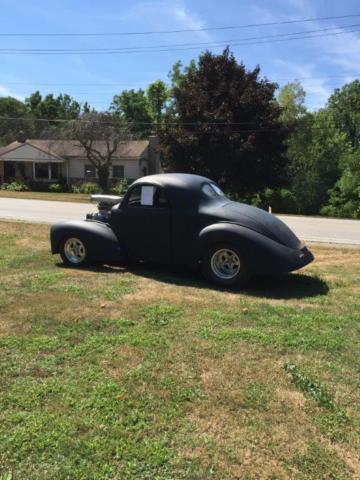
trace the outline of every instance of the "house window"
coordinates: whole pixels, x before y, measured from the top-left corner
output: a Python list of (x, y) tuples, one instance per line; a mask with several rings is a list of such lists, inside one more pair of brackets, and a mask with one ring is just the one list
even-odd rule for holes
[(112, 175), (113, 173), (113, 178), (124, 178), (124, 166), (122, 165), (114, 165)]
[(60, 173), (60, 165), (57, 163), (35, 163), (34, 166), (34, 179), (37, 180), (55, 180), (59, 179)]
[(42, 180), (46, 179), (47, 181), (49, 178), (49, 164), (45, 163), (36, 163), (35, 166), (35, 175), (36, 179)]
[(95, 178), (96, 176), (96, 170), (94, 165), (90, 164), (86, 164), (84, 167), (84, 177), (89, 178)]

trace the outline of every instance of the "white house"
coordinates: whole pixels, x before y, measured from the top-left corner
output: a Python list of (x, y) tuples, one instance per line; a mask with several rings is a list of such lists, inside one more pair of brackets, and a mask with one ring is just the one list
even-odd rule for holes
[[(74, 183), (84, 181), (94, 181), (96, 177), (96, 170), (86, 157), (84, 149), (76, 141), (66, 140), (44, 140), (32, 139), (22, 141), (18, 140), (4, 147), (0, 147), (0, 183), (15, 179), (31, 180), (49, 182), (55, 182), (62, 178), (69, 183)], [(110, 179), (126, 178), (130, 182), (144, 175), (161, 172), (158, 148), (158, 140), (157, 136), (152, 136), (147, 140), (133, 140), (120, 143), (112, 159)], [(95, 143), (97, 149), (104, 152), (106, 147), (104, 142), (99, 141)]]

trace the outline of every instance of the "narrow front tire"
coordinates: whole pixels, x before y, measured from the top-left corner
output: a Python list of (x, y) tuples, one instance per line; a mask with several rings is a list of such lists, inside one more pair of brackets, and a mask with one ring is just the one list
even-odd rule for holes
[(69, 266), (76, 267), (80, 267), (85, 266), (88, 262), (88, 254), (86, 244), (81, 238), (75, 236), (64, 239), (60, 247), (60, 255), (64, 264)]

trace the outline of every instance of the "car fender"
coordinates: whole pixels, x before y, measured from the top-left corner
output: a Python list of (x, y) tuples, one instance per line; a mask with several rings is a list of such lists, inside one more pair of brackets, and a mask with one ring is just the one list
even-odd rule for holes
[(200, 259), (205, 252), (214, 245), (222, 243), (229, 243), (237, 247), (242, 255), (242, 259), (251, 273), (258, 274), (280, 273), (293, 271), (307, 264), (311, 259), (303, 256), (301, 250), (287, 247), (251, 229), (229, 222), (221, 222), (205, 227), (199, 234), (198, 254)]
[(59, 253), (62, 242), (67, 238), (73, 235), (78, 236), (85, 242), (89, 256), (92, 260), (107, 261), (114, 261), (124, 259), (125, 253), (115, 234), (108, 224), (102, 222), (90, 220), (84, 220), (82, 221), (76, 221), (60, 222), (52, 225), (50, 233), (51, 247), (51, 252), (54, 254)]

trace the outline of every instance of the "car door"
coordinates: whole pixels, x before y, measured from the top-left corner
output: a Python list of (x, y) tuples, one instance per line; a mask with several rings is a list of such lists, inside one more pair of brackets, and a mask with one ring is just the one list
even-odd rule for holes
[(171, 210), (163, 188), (149, 184), (138, 184), (131, 188), (118, 209), (113, 211), (112, 227), (119, 239), (125, 246), (126, 250), (131, 258), (154, 261), (169, 262), (171, 255)]

